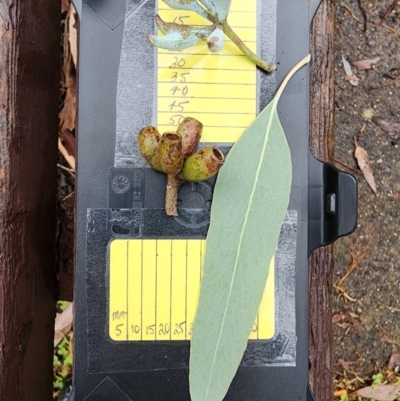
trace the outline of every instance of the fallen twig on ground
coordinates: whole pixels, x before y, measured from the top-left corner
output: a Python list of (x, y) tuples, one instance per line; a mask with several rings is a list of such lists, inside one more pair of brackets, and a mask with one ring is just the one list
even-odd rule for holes
[(369, 251), (371, 247), (371, 242), (377, 228), (375, 223), (363, 238), (359, 233), (350, 245), (350, 262), (347, 268), (345, 273), (336, 283), (334, 287), (338, 290), (342, 290), (344, 282), (356, 268), (360, 262), (366, 255)]
[(380, 22), (380, 25), (384, 25), (383, 24), (391, 13), (392, 13), (398, 4), (398, 0), (395, 0), (391, 6), (389, 6), (389, 7), (383, 16)]
[(358, 0), (358, 5), (364, 20), (363, 23), (363, 31), (365, 32), (367, 29), (367, 15), (365, 10), (361, 2), (361, 0)]
[(400, 348), (400, 344), (394, 337), (391, 333), (387, 332), (380, 322), (375, 319), (374, 318), (371, 313), (360, 300), (357, 300), (357, 303), (360, 305), (370, 318), (373, 321), (380, 332), (388, 337), (392, 342), (392, 344), (394, 344), (398, 347)]
[(348, 11), (354, 20), (362, 24), (363, 22), (355, 16), (355, 15), (351, 8), (342, 1), (341, 0), (340, 5), (343, 7)]
[(350, 170), (354, 173), (361, 175), (362, 175), (362, 174), (361, 170), (354, 168), (344, 162), (340, 161), (340, 160), (335, 158), (334, 161), (336, 163), (340, 164)]
[(383, 23), (382, 25), (379, 21), (376, 21), (371, 19), (367, 19), (367, 22), (369, 22), (383, 27), (389, 30), (393, 33), (397, 35), (400, 35), (399, 32), (387, 25)]
[(399, 75), (390, 81), (386, 83), (376, 86), (370, 86), (371, 89), (380, 89), (380, 88), (392, 86), (394, 84), (398, 81), (400, 80), (400, 73)]

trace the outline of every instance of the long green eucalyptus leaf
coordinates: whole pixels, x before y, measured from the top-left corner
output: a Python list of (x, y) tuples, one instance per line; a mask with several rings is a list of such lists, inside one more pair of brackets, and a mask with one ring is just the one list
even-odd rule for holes
[(222, 401), (235, 374), (244, 352), (262, 297), (268, 273), (269, 263), (275, 251), (280, 231), (288, 205), (291, 185), (292, 168), (290, 151), (277, 112), (277, 104), (284, 88), (295, 72), (311, 60), (309, 55), (295, 66), (285, 79), (271, 102), (258, 116), (232, 148), (219, 174), (214, 192), (211, 214), (211, 223), (208, 234), (203, 277), (198, 308), (192, 333), (190, 367), (190, 389), (192, 401)]
[(224, 21), (227, 17), (231, 4), (231, 0), (210, 0), (210, 2), (213, 6), (214, 10), (213, 14), (217, 17), (220, 22)]
[(158, 47), (174, 51), (180, 51), (192, 46), (196, 45), (201, 39), (201, 35), (197, 32), (193, 32), (187, 29), (187, 32), (175, 31), (170, 30), (166, 35), (162, 36), (147, 35), (147, 38), (151, 44)]
[(165, 3), (170, 7), (175, 9), (184, 10), (188, 10), (193, 11), (197, 13), (203, 17), (207, 19), (208, 15), (206, 11), (198, 4), (196, 0), (183, 1), (177, 0), (163, 0), (164, 4)]
[(197, 0), (200, 1), (211, 14), (213, 14), (214, 10), (213, 5), (214, 0)]

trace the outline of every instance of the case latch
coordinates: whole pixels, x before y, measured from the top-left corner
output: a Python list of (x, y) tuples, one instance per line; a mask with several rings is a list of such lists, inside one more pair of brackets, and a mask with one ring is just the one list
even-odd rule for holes
[(310, 156), (309, 165), (309, 187), (308, 220), (309, 224), (308, 237), (308, 250), (310, 254), (317, 247), (329, 244), (342, 236), (347, 235), (355, 230), (357, 223), (357, 183), (353, 176), (339, 170), (335, 167), (329, 164), (321, 162)]

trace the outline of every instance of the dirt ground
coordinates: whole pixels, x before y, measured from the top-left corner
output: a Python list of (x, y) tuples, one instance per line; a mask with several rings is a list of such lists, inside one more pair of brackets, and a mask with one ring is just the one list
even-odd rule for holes
[[(335, 63), (335, 155), (337, 167), (354, 174), (358, 180), (359, 198), (358, 228), (355, 233), (336, 242), (334, 249), (336, 262), (334, 277), (336, 288), (334, 292), (333, 324), (336, 380), (340, 381), (345, 376), (354, 379), (356, 373), (361, 377), (370, 377), (379, 371), (385, 371), (391, 355), (400, 352), (400, 230), (399, 226), (400, 204), (400, 151), (397, 142), (400, 138), (400, 3), (392, 0), (373, 1), (359, 0), (336, 0)], [(358, 136), (358, 144), (368, 152), (377, 188), (376, 196), (359, 170), (355, 159), (353, 138)], [(356, 61), (381, 57), (371, 69), (361, 71), (352, 65), (352, 71), (359, 79), (358, 86), (353, 86), (345, 77), (342, 56), (351, 63)], [(390, 125), (386, 132), (376, 123), (382, 120)], [(348, 271), (348, 276), (340, 282)]]

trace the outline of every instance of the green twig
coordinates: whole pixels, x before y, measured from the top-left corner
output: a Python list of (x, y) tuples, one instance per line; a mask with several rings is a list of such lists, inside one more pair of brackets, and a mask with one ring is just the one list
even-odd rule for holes
[(264, 70), (269, 73), (276, 69), (276, 65), (270, 64), (263, 60), (250, 50), (246, 45), (240, 38), (232, 29), (226, 20), (225, 20), (223, 24), (223, 31), (242, 52), (246, 57), (260, 68)]
[[(267, 62), (263, 60), (250, 50), (247, 46), (233, 30), (226, 20), (222, 22), (223, 31), (242, 52), (248, 59), (260, 68), (269, 73), (276, 69), (276, 66)], [(207, 19), (214, 24), (222, 24), (215, 17), (210, 14), (209, 13)]]

